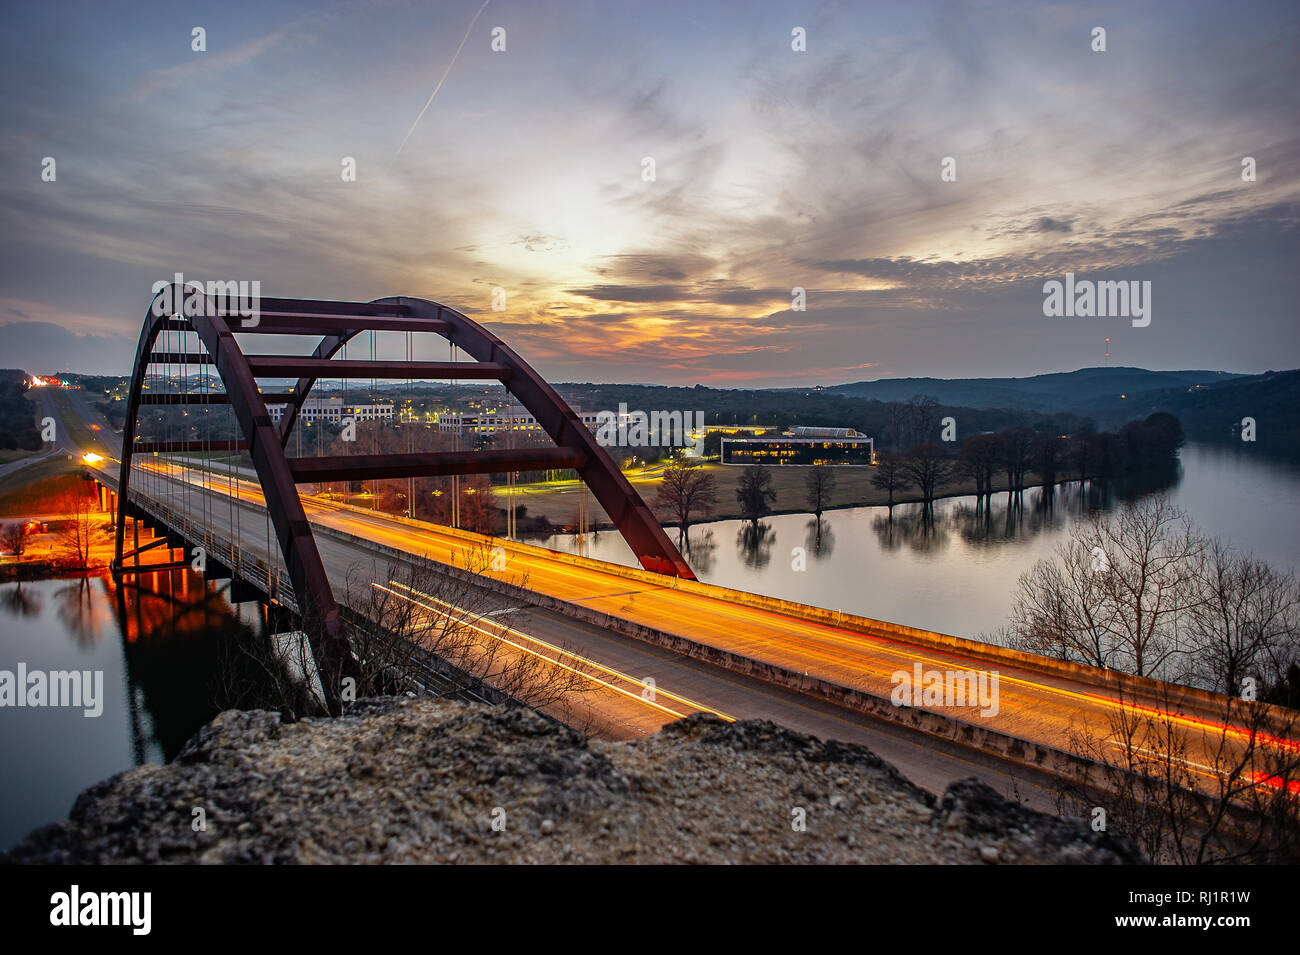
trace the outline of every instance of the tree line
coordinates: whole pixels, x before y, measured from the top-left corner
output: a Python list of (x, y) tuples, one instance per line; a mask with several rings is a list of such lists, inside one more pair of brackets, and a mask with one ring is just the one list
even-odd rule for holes
[(40, 432), (36, 425), (36, 408), (26, 397), (29, 387), (29, 379), (25, 372), (14, 370), (0, 370), (0, 450), (38, 450), (42, 445)]
[(973, 483), (977, 497), (993, 494), (998, 477), (1005, 477), (1005, 489), (1016, 495), (1030, 485), (1030, 474), (1037, 475), (1040, 483), (1047, 487), (1068, 479), (1086, 480), (1104, 484), (1165, 472), (1177, 467), (1177, 451), (1185, 441), (1180, 423), (1172, 415), (1158, 412), (1141, 421), (1130, 422), (1115, 432), (1084, 431), (1076, 434), (1059, 434), (1020, 426), (968, 436), (954, 452), (940, 442), (923, 442), (903, 453), (879, 452), (872, 485), (888, 493), (890, 507), (894, 504), (896, 495), (911, 489), (918, 491), (924, 503), (931, 504), (943, 486), (956, 482)]

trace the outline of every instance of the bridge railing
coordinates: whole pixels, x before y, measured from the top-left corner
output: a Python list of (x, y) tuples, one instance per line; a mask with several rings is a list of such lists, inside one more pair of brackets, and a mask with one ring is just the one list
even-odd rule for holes
[(185, 538), (190, 544), (203, 548), (205, 558), (227, 567), (237, 578), (258, 588), (272, 600), (295, 612), (300, 609), (286, 569), (279, 559), (273, 564), (247, 551), (230, 538), (216, 534), (212, 527), (198, 524), (191, 516), (132, 488), (129, 502), (144, 511), (171, 531)]

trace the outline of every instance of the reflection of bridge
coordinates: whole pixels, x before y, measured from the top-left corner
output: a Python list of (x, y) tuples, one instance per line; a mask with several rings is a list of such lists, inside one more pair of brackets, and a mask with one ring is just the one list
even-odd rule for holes
[[(1244, 731), (1224, 724), (1225, 701), (1221, 697), (1022, 654), (970, 641), (700, 584), (600, 447), (547, 385), (501, 342), (451, 309), (413, 299), (388, 299), (365, 306), (266, 299), (257, 329), (226, 326), (223, 319), (148, 317), (132, 382), (131, 403), (117, 475), (99, 470), (99, 480), (119, 494), (118, 570), (126, 575), (146, 543), (125, 551), (124, 530), (146, 524), (165, 534), (156, 543), (205, 549), (210, 575), (238, 577), (270, 599), (319, 622), (337, 619), (333, 590), (361, 565), (382, 576), (425, 559), (451, 567), (468, 548), (499, 546), (506, 566), (477, 574), (477, 584), (494, 596), (524, 639), (562, 643), (611, 674), (602, 689), (611, 736), (651, 732), (668, 719), (703, 708), (738, 718), (766, 718), (828, 738), (863, 742), (931, 789), (973, 772), (1005, 791), (1008, 775), (1042, 808), (1049, 808), (1057, 777), (1078, 775), (1081, 763), (1069, 752), (1076, 730), (1106, 737), (1112, 717), (1134, 705), (1170, 715), (1187, 739), (1189, 765), (1223, 738), (1237, 746)], [(468, 453), (438, 452), (305, 458), (285, 454), (297, 411), (315, 379), (351, 376), (379, 379), (489, 377), (504, 383), (541, 422), (556, 448)], [(641, 559), (640, 571), (297, 494), (297, 483), (491, 471), (541, 466), (577, 468)], [(893, 675), (916, 667), (948, 673), (997, 671), (1001, 679), (997, 713), (946, 705), (892, 706)], [(366, 325), (391, 332), (432, 331), (469, 352), (476, 362), (347, 360), (342, 343)], [(138, 441), (135, 432), (140, 407), (172, 403), (183, 406), (226, 405), (242, 435)], [(310, 333), (322, 336), (310, 358), (245, 354), (234, 337)], [(145, 387), (155, 366), (178, 374), (215, 365), (226, 389), (176, 395)], [(321, 629), (322, 674), (346, 670), (349, 650), (343, 631)], [(245, 474), (215, 468), (208, 457), (179, 457), (246, 448), (256, 467)], [(295, 387), (277, 395), (257, 391), (257, 378), (296, 377)], [(271, 424), (264, 404), (272, 399), (290, 405), (278, 429)]]

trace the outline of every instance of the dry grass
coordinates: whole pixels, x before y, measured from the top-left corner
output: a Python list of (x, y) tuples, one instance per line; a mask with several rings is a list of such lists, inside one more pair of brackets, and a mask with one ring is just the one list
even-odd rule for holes
[(83, 469), (77, 464), (60, 455), (24, 468), (0, 480), (0, 517), (23, 517), (35, 514), (51, 513), (59, 508), (58, 500), (65, 493), (82, 485), (81, 473)]

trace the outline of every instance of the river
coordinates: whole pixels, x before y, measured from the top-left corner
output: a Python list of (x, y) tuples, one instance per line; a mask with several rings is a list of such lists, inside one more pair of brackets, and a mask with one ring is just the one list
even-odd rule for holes
[(84, 698), (80, 707), (0, 707), (0, 767), (0, 847), (7, 847), (38, 825), (64, 818), (82, 789), (133, 766), (173, 758), (190, 736), (221, 710), (213, 676), (229, 670), (233, 634), (264, 631), (257, 604), (230, 604), (215, 586), (184, 570), (142, 577), (142, 589), (118, 589), (107, 576), (0, 584), (0, 670), (16, 673), (20, 664), (29, 672), (81, 671), (99, 675), (101, 688), (90, 716)]

